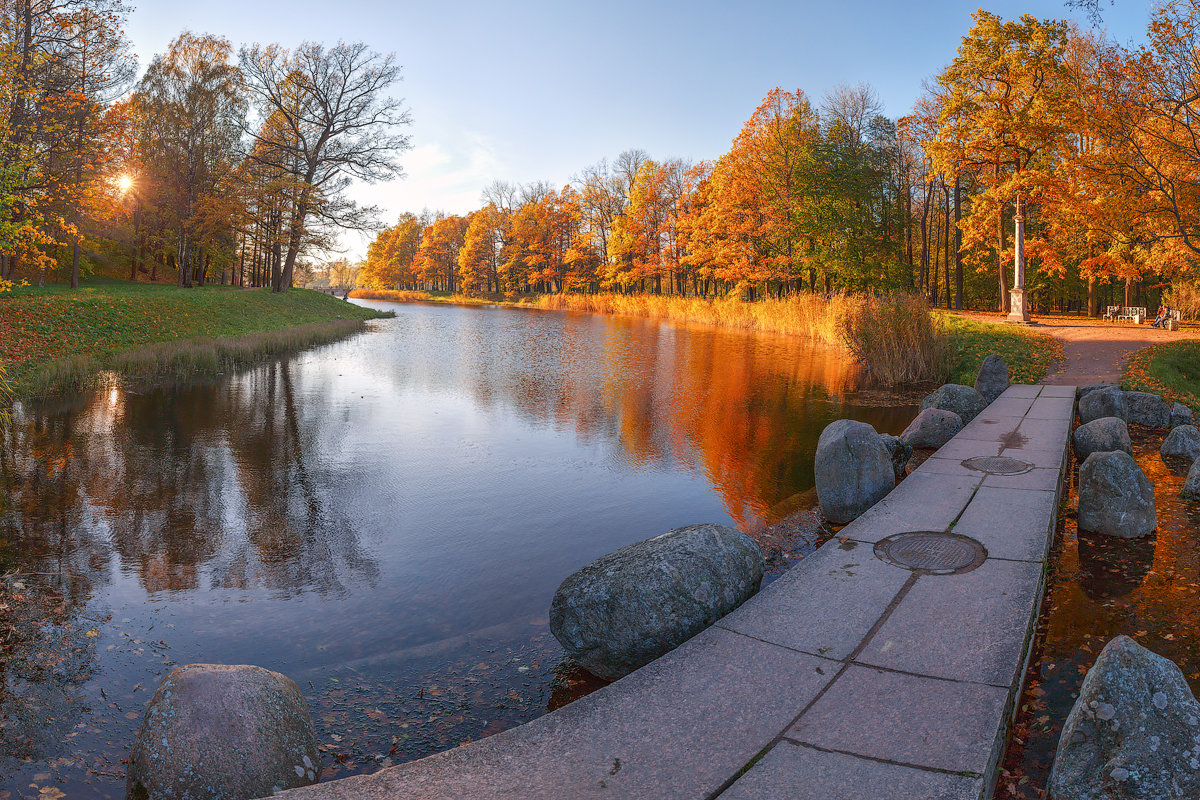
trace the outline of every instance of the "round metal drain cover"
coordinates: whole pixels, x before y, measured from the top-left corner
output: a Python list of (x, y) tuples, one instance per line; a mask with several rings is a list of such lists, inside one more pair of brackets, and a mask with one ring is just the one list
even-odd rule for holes
[(966, 459), (961, 462), (962, 466), (975, 470), (991, 474), (1006, 475), (1017, 475), (1033, 470), (1033, 465), (1022, 460), (1006, 456), (988, 456), (986, 457), (975, 457)]
[(982, 564), (988, 555), (981, 543), (971, 538), (955, 534), (939, 532), (918, 531), (897, 534), (886, 538), (877, 543), (874, 549), (877, 557), (894, 565), (931, 574), (955, 574), (972, 571)]

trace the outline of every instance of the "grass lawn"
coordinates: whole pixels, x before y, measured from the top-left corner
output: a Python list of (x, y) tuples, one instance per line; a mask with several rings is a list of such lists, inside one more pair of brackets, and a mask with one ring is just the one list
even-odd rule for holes
[(1181, 402), (1200, 414), (1200, 339), (1154, 345), (1139, 351), (1128, 361), (1122, 381), (1122, 388), (1159, 394), (1170, 400)]
[[(220, 339), (349, 320), (360, 322), (380, 314), (318, 292), (298, 289), (275, 295), (268, 290), (245, 290), (229, 287), (180, 288), (171, 286), (94, 278), (83, 283), (77, 292), (59, 284), (44, 288), (20, 287), (0, 295), (0, 366), (6, 373), (16, 396), (30, 396), (67, 388), (83, 374), (109, 368), (114, 356), (161, 343)], [(65, 381), (52, 377), (65, 371), (76, 376)]]
[(996, 353), (1007, 362), (1011, 383), (1036, 383), (1044, 377), (1051, 361), (1062, 356), (1063, 350), (1061, 343), (1047, 335), (1028, 328), (1002, 324), (995, 324), (947, 313), (938, 313), (939, 324), (948, 335), (953, 352), (949, 382), (972, 386), (983, 361), (990, 353)]

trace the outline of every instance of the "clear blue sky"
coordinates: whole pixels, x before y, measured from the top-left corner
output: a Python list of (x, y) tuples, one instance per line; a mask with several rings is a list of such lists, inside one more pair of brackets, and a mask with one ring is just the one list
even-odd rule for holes
[[(638, 146), (654, 157), (714, 158), (722, 154), (764, 95), (776, 85), (802, 89), (816, 102), (836, 83), (869, 82), (882, 97), (889, 117), (907, 114), (926, 80), (951, 61), (976, 5), (949, 0), (909, 3), (892, 0), (778, 0), (665, 2), (620, 0), (599, 4), (554, 0), (527, 2), (408, 0), (211, 0), (201, 3), (141, 0), (126, 28), (143, 65), (183, 29), (224, 35), (235, 43), (361, 40), (377, 50), (397, 53), (405, 78), (398, 91), (412, 111), (412, 149), (402, 158), (408, 177), (389, 185), (357, 188), (356, 199), (383, 206), (388, 222), (404, 211), (428, 208), (461, 214), (477, 207), (481, 188), (496, 177), (516, 182), (544, 179), (560, 186), (586, 165)], [(1141, 41), (1150, 5), (1144, 0), (1119, 0), (1104, 12), (1109, 34), (1122, 41)], [(1060, 0), (1002, 1), (983, 6), (1006, 17), (1062, 18), (1071, 15)], [(346, 239), (349, 257), (360, 257), (366, 246), (356, 236)]]

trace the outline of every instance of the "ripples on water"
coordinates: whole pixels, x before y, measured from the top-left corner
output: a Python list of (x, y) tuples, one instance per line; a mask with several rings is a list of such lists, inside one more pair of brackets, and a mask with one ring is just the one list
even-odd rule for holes
[(818, 434), (833, 419), (851, 416), (897, 434), (916, 412), (909, 398), (855, 393), (856, 375), (844, 354), (783, 337), (588, 315), (438, 306), (405, 306), (362, 336), (207, 384), (137, 392), (112, 387), (68, 401), (18, 409), (0, 448), (0, 565), (11, 601), (0, 705), (0, 798), (29, 795), (47, 787), (97, 797), (123, 796), (123, 764), (145, 704), (165, 671), (189, 662), (253, 663), (291, 675), (307, 695), (321, 741), (326, 778), (372, 770), (487, 735), (540, 715), (598, 684), (567, 661), (548, 631), (546, 614), (553, 591), (566, 575), (605, 552), (682, 525), (706, 521), (735, 525), (758, 536), (777, 567), (812, 543), (767, 525), (812, 503), (812, 459)]

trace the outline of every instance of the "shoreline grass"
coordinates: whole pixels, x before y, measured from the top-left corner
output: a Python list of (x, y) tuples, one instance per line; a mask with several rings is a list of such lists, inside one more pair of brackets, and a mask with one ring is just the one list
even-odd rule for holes
[(1181, 402), (1200, 415), (1200, 339), (1156, 344), (1136, 352), (1126, 364), (1121, 381), (1121, 387), (1127, 390), (1143, 391), (1159, 394), (1171, 402)]
[(973, 386), (983, 360), (991, 353), (996, 353), (1007, 363), (1011, 383), (1033, 384), (1044, 378), (1052, 362), (1063, 357), (1062, 343), (1048, 335), (1024, 327), (981, 321), (949, 312), (936, 312), (937, 324), (946, 333), (953, 351), (948, 382)]
[(36, 397), (87, 387), (104, 371), (126, 372), (133, 379), (169, 379), (214, 374), (241, 365), (338, 339), (362, 329), (366, 320), (389, 315), (318, 292), (296, 289), (283, 293), (222, 287), (192, 289), (108, 280), (88, 281), (80, 291), (65, 290), (61, 287), (27, 288), (0, 295), (0, 370), (6, 371), (14, 398)]

